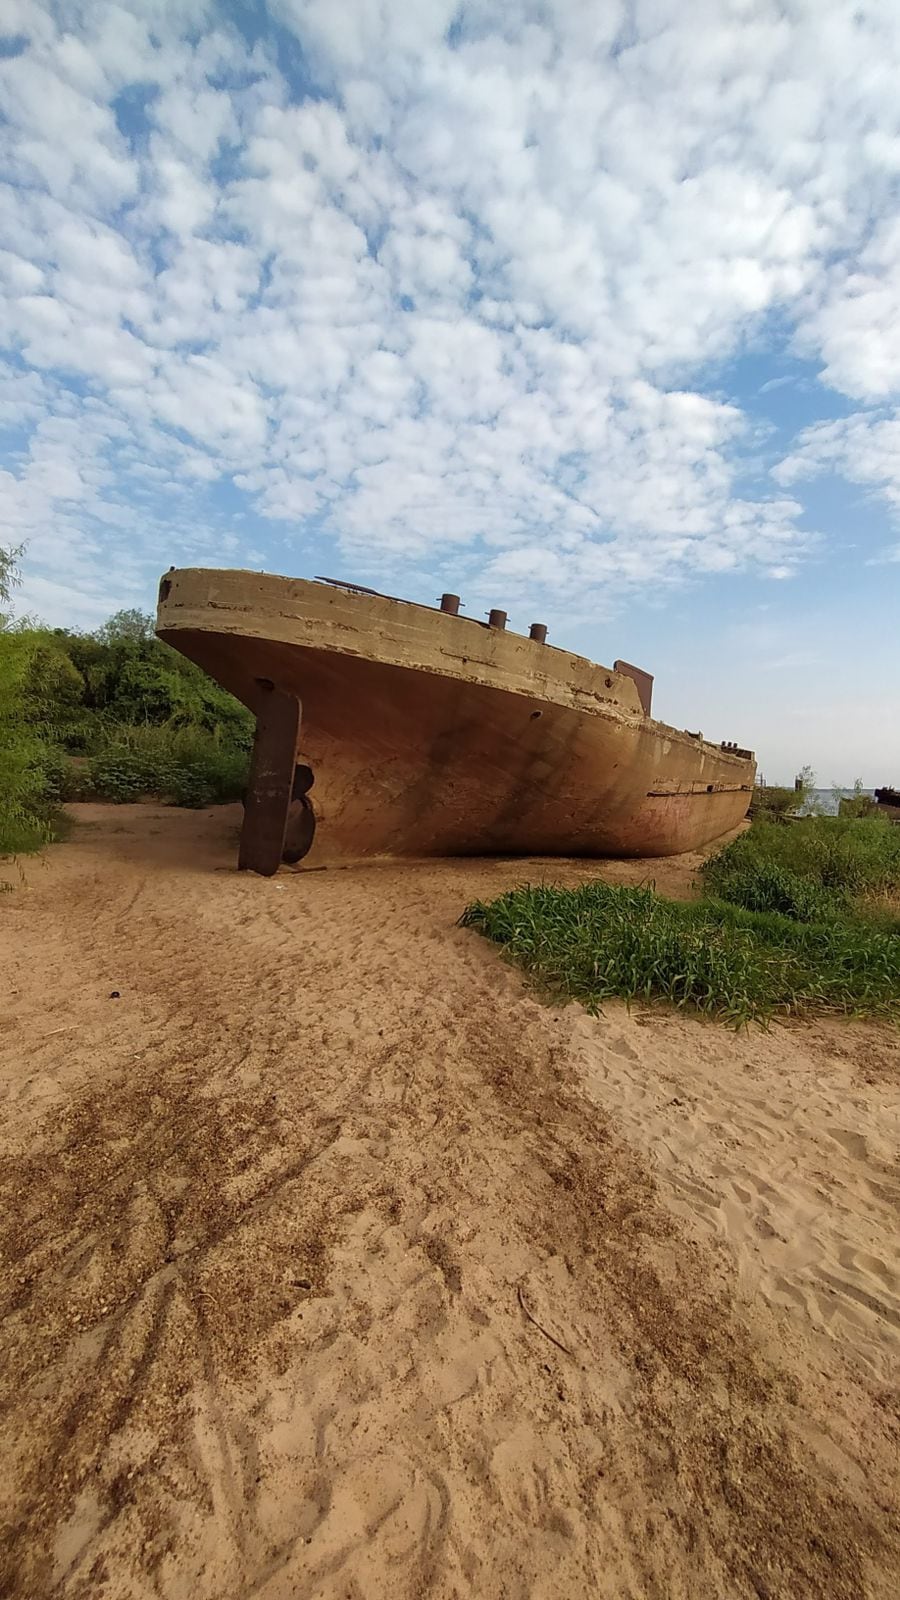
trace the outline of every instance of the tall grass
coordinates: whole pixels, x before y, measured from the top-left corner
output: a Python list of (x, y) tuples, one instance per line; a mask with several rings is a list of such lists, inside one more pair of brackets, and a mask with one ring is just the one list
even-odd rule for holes
[(813, 920), (817, 906), (826, 916), (857, 899), (900, 893), (900, 828), (878, 817), (811, 817), (786, 827), (761, 820), (704, 865), (702, 872), (706, 887), (721, 898), (755, 909), (789, 910), (781, 901), (794, 894), (807, 913), (800, 920)]
[(817, 1010), (886, 1017), (900, 1017), (900, 938), (853, 922), (800, 923), (776, 911), (749, 911), (717, 900), (692, 904), (664, 901), (650, 888), (615, 887), (595, 882), (573, 890), (525, 885), (489, 903), (476, 902), (465, 910), (462, 921), (501, 945), (552, 994), (581, 1001), (591, 1011), (613, 996), (633, 1000), (664, 1000), (677, 1007), (720, 1017), (735, 1025)]
[(738, 1024), (791, 1014), (824, 1010), (900, 1019), (900, 919), (890, 909), (900, 891), (900, 830), (879, 818), (815, 817), (790, 825), (763, 820), (703, 864), (702, 877), (706, 898), (694, 904), (663, 901), (650, 889), (590, 884), (576, 890), (524, 887), (488, 904), (476, 903), (467, 909), (463, 921), (501, 945), (551, 992), (578, 999), (593, 1009), (609, 998), (658, 999)]

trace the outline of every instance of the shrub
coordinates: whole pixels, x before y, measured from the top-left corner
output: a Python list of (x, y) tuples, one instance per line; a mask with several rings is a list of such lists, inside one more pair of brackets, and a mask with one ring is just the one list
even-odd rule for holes
[(248, 758), (244, 751), (230, 746), (207, 730), (152, 727), (110, 730), (89, 762), (87, 783), (81, 786), (81, 796), (122, 803), (152, 796), (180, 805), (199, 808), (212, 803), (238, 800), (242, 795), (247, 782)]
[(801, 796), (792, 788), (769, 786), (764, 787), (756, 786), (753, 791), (750, 807), (750, 818), (767, 818), (771, 820), (782, 819), (796, 811), (801, 802)]
[(839, 786), (834, 785), (832, 791), (835, 813), (843, 817), (866, 817), (872, 814), (876, 808), (874, 796), (865, 792), (861, 780), (857, 779), (854, 784), (852, 794), (847, 796)]
[(119, 612), (93, 636), (14, 624), (4, 608), (17, 581), (18, 552), (0, 549), (0, 854), (40, 849), (58, 830), (62, 801), (95, 797), (123, 801), (152, 795), (193, 807), (239, 798), (245, 787), (254, 720), (247, 709), (193, 664), (153, 636), (153, 618), (138, 611)]
[(60, 755), (39, 723), (34, 720), (29, 697), (35, 648), (34, 637), (27, 632), (0, 627), (0, 854), (11, 855), (35, 851), (53, 837), (59, 794)]
[(783, 822), (797, 814), (803, 814), (816, 809), (813, 799), (815, 782), (815, 775), (811, 767), (803, 766), (793, 787), (758, 785), (754, 788), (749, 811), (750, 817)]
[(152, 628), (151, 620), (136, 612), (133, 630), (111, 631), (112, 623), (95, 635), (60, 634), (55, 636), (84, 680), (83, 709), (95, 725), (160, 726), (204, 729), (247, 751), (252, 743), (253, 717), (245, 707), (193, 663), (140, 627)]

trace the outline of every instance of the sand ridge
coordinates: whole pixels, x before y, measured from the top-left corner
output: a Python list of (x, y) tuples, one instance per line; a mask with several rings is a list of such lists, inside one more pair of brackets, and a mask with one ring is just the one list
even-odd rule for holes
[[(487, 944), (454, 924), (466, 900), (541, 873), (576, 882), (585, 864), (478, 862), (241, 877), (231, 871), (235, 814), (82, 806), (77, 828), (0, 908), (3, 969), (12, 976), (0, 1037), (3, 1215), (2, 1430), (6, 1592), (12, 1595), (216, 1597), (621, 1596), (890, 1596), (898, 1573), (894, 1288), (886, 1219), (896, 1191), (886, 1115), (896, 1088), (892, 1036), (839, 1029), (824, 1056), (818, 1034), (731, 1036), (695, 1023), (610, 1009), (598, 1020), (541, 1005)], [(804, 1063), (815, 1083), (787, 1133), (772, 1087)], [(832, 1185), (797, 1237), (826, 1150)], [(658, 882), (687, 883), (696, 861), (655, 864)], [(785, 1264), (759, 1222), (794, 1239), (794, 1260)], [(826, 1316), (824, 1274), (842, 1277), (837, 1313)], [(818, 1144), (831, 1120), (845, 1140)]]

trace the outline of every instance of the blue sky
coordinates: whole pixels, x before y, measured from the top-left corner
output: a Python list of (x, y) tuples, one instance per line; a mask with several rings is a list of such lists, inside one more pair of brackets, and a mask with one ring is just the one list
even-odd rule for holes
[(811, 762), (821, 781), (900, 782), (898, 587), (900, 583), (900, 9), (894, 1), (649, 0), (649, 4), (323, 0), (215, 5), (173, 0), (49, 6), (5, 0), (0, 58), (0, 346), (0, 540), (27, 545), (20, 605), (50, 622), (92, 626), (121, 605), (151, 606), (158, 574), (172, 563), (252, 566), (298, 575), (337, 574), (427, 602), (450, 587), (476, 616), (500, 604), (516, 627), (547, 621), (552, 639), (606, 663), (621, 655), (656, 673), (659, 716), (755, 747), (771, 782)]

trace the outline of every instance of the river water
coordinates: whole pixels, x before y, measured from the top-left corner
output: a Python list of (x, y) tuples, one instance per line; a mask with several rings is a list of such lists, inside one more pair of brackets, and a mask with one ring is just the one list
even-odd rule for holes
[[(857, 792), (853, 789), (849, 788), (838, 790), (828, 789), (815, 789), (811, 791), (807, 803), (800, 810), (801, 816), (814, 812), (819, 814), (834, 815), (838, 813), (840, 797), (851, 797)], [(874, 797), (874, 791), (866, 789), (861, 792), (868, 797)]]

